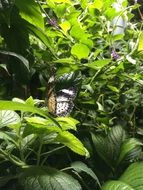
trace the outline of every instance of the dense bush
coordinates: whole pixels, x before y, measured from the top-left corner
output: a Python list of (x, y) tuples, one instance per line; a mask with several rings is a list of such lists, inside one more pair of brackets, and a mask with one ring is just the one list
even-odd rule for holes
[[(129, 2), (125, 0), (120, 1), (110, 0), (83, 0), (78, 1), (74, 0), (45, 0), (41, 1), (27, 0), (0, 0), (0, 31), (1, 35), (0, 42), (0, 129), (0, 167), (1, 171), (0, 176), (0, 188), (5, 190), (14, 189), (19, 189), (30, 190), (34, 188), (37, 190), (72, 190), (89, 189), (117, 190), (123, 189), (134, 190), (143, 189), (141, 180), (143, 177), (139, 170), (143, 167), (142, 158), (143, 154), (142, 147), (142, 141), (143, 131), (142, 127), (143, 101), (143, 68), (142, 63), (143, 39), (141, 6), (136, 2)], [(53, 69), (56, 80), (53, 84), (53, 88), (55, 92), (60, 88), (65, 87), (76, 87), (76, 98), (73, 100), (75, 105), (70, 117), (56, 117), (48, 113), (48, 109), (44, 102), (47, 97), (47, 83), (50, 77), (53, 73)], [(63, 80), (62, 76), (68, 76)]]

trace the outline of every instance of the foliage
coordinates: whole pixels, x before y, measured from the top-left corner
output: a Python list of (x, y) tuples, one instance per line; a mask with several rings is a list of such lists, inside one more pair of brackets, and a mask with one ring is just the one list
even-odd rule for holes
[[(101, 189), (136, 189), (141, 185), (138, 178), (139, 166), (142, 167), (142, 162), (138, 163), (142, 158), (142, 138), (143, 134), (142, 125), (142, 113), (143, 105), (142, 90), (143, 80), (142, 76), (143, 40), (142, 22), (137, 22), (136, 16), (134, 17), (134, 12), (142, 17), (139, 4), (124, 0), (120, 1), (110, 0), (83, 0), (78, 1), (74, 0), (41, 0), (43, 1), (27, 0), (0, 0), (0, 56), (1, 54), (0, 63), (0, 139), (1, 143), (0, 148), (0, 165), (1, 171), (0, 187), (4, 189), (15, 188), (31, 189), (34, 188), (46, 190), (47, 189), (59, 189), (63, 190), (68, 188), (68, 184), (71, 184), (70, 189), (100, 189), (100, 183), (102, 185)], [(61, 80), (63, 74), (73, 72), (77, 77), (77, 81), (71, 78), (70, 82), (71, 86), (75, 86), (78, 82), (78, 91), (74, 109), (70, 117), (54, 117), (47, 113), (48, 112), (43, 100), (47, 95), (45, 91), (48, 79), (51, 75), (54, 68), (57, 79), (56, 89), (63, 85), (67, 82)], [(135, 185), (130, 172), (137, 181)]]

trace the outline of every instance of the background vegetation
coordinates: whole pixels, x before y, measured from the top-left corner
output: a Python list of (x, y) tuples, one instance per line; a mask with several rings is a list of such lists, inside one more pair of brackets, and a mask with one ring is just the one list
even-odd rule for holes
[[(142, 9), (141, 2), (124, 0), (120, 1), (110, 0), (46, 0), (41, 1), (29, 0), (0, 0), (0, 100), (0, 189), (6, 190), (13, 189), (30, 190), (34, 188), (37, 190), (96, 190), (120, 190), (124, 189), (131, 190), (139, 190), (143, 189), (143, 173), (141, 173), (143, 166), (143, 149), (142, 151), (143, 121), (142, 117), (143, 111), (143, 53)], [(43, 105), (47, 94), (45, 92), (48, 80), (51, 74), (51, 68), (55, 68), (57, 81), (60, 76), (66, 73), (71, 73), (71, 77), (65, 81), (73, 86), (80, 80), (78, 94), (75, 100), (75, 107), (70, 117), (52, 117), (48, 112), (48, 108)]]

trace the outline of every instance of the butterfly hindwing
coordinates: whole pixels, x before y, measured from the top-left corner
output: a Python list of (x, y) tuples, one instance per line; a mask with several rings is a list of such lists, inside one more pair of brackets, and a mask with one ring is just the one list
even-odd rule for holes
[(76, 95), (76, 90), (72, 87), (68, 89), (63, 89), (58, 92), (57, 100), (56, 109), (56, 115), (59, 116), (66, 116), (70, 114), (74, 106), (73, 100), (75, 99)]

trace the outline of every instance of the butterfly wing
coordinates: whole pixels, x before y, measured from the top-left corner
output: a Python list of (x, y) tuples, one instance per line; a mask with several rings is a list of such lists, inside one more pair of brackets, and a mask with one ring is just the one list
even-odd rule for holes
[(76, 89), (72, 87), (68, 89), (63, 89), (59, 91), (57, 96), (56, 103), (56, 115), (61, 117), (69, 115), (73, 109), (74, 105), (73, 100), (75, 99), (76, 95)]
[[(55, 78), (54, 75), (51, 76), (48, 82), (47, 93), (47, 104), (49, 112), (56, 116), (62, 117), (67, 116), (70, 114), (73, 109), (74, 105), (74, 103), (73, 102), (77, 94), (77, 83), (74, 79), (76, 75), (72, 72), (72, 73), (65, 74), (57, 80), (55, 82)], [(75, 82), (74, 88), (73, 86), (72, 86), (74, 82)], [(77, 81), (79, 82), (79, 78)]]

